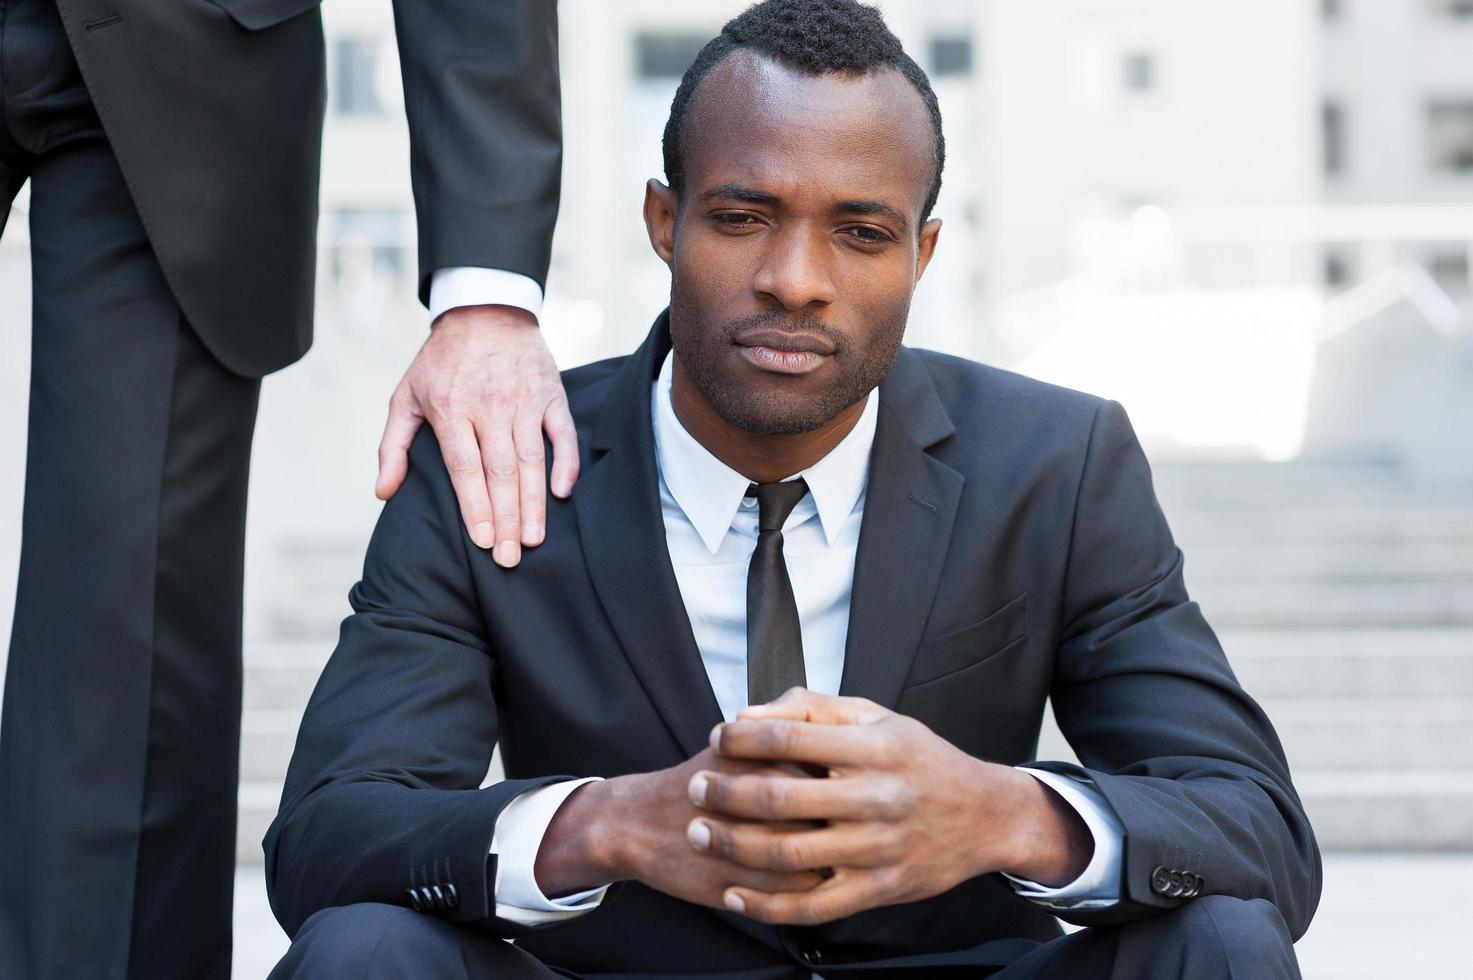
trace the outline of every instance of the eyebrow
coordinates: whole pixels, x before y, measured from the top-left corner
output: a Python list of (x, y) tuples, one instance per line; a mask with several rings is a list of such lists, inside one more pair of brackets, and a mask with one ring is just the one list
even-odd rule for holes
[(774, 194), (741, 185), (728, 183), (712, 187), (701, 195), (700, 200), (704, 203), (720, 199), (734, 199), (750, 203), (767, 204), (775, 204), (779, 202), (779, 198)]
[[(710, 188), (700, 196), (700, 202), (705, 203), (723, 199), (770, 205), (781, 203), (779, 197), (772, 193), (738, 184), (727, 183)], [(834, 210), (845, 213), (886, 217), (902, 225), (908, 224), (908, 218), (896, 208), (881, 201), (867, 200), (847, 200), (839, 203)]]

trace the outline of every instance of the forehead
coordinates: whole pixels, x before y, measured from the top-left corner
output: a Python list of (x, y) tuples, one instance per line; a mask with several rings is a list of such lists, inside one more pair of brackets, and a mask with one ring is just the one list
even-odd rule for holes
[(916, 90), (897, 69), (886, 68), (863, 74), (833, 73), (810, 76), (770, 59), (740, 49), (719, 63), (702, 82), (691, 101), (683, 133), (687, 188), (699, 195), (701, 188), (734, 182), (772, 191), (823, 195), (838, 198), (897, 198), (915, 218), (934, 178), (931, 120)]

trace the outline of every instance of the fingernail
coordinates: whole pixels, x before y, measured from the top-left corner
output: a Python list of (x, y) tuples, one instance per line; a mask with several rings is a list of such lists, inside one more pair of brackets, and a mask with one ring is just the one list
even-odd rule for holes
[(703, 806), (705, 803), (709, 785), (707, 777), (703, 774), (697, 773), (690, 781), (688, 785), (688, 793), (691, 800), (696, 806)]
[(524, 529), (524, 543), (530, 546), (538, 544), (543, 540), (543, 527), (539, 524), (527, 524)]
[(692, 820), (688, 826), (687, 836), (691, 844), (699, 850), (706, 850), (710, 845), (711, 835), (710, 828), (703, 822), (699, 820)]
[(723, 897), (723, 901), (727, 909), (737, 913), (745, 913), (745, 903), (741, 896), (731, 891), (727, 891)]
[(489, 522), (482, 522), (475, 526), (472, 537), (477, 546), (483, 549), (490, 549), (494, 542), (494, 526)]
[(709, 744), (712, 750), (719, 752), (721, 745), (721, 737), (722, 725), (719, 724), (712, 729), (709, 738)]
[(515, 542), (508, 540), (497, 544), (493, 555), (495, 562), (503, 567), (511, 567), (517, 562), (517, 546)]

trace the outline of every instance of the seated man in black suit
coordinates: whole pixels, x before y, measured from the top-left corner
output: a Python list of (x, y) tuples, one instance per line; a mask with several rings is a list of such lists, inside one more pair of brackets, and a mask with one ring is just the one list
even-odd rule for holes
[[(935, 94), (875, 11), (848, 0), (768, 0), (735, 19), (699, 54), (676, 95), (664, 141), (668, 185), (650, 181), (644, 210), (652, 246), (672, 270), (671, 304), (636, 353), (566, 373), (585, 474), (572, 500), (550, 502), (547, 543), (507, 570), (468, 542), (433, 435), (420, 434), (409, 480), (382, 512), (338, 647), (309, 704), (266, 855), (272, 908), (295, 942), (274, 977), (826, 976), (1297, 976), (1291, 938), (1304, 933), (1319, 895), (1319, 856), (1272, 726), (1238, 684), (1182, 578), (1182, 559), (1155, 501), (1147, 463), (1119, 405), (962, 360), (901, 347), (912, 291), (937, 246), (936, 198), (944, 153)], [(1083, 765), (1031, 761), (1047, 698)], [(498, 741), (508, 777), (480, 787)], [(1091, 928), (1062, 937), (1056, 916)]]

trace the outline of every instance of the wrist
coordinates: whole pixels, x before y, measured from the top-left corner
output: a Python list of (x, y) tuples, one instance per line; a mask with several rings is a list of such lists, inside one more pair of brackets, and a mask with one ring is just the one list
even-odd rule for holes
[(590, 782), (576, 789), (561, 805), (546, 829), (535, 863), (534, 872), (538, 887), (549, 899), (598, 887), (628, 876), (619, 872), (621, 857), (618, 836), (614, 829), (618, 827), (613, 780)]
[(1093, 838), (1088, 827), (1075, 809), (1049, 786), (1029, 773), (1016, 769), (1009, 769), (1017, 802), (1013, 810), (1006, 863), (999, 869), (1013, 876), (1050, 887), (1061, 887), (1078, 878), (1087, 866), (1093, 852)]
[(447, 309), (434, 319), (431, 324), (432, 331), (448, 326), (464, 324), (478, 328), (500, 326), (535, 330), (539, 328), (537, 318), (527, 310), (516, 306), (499, 304), (456, 305)]

